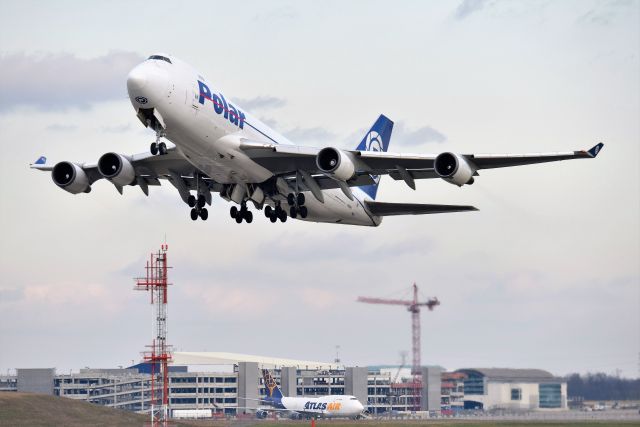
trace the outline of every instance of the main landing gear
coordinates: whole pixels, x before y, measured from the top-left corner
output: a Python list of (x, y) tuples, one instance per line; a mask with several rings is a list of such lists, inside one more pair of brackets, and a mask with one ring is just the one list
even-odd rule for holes
[(243, 202), (239, 210), (235, 205), (230, 208), (230, 216), (235, 219), (236, 223), (240, 224), (244, 219), (247, 223), (251, 223), (253, 220), (253, 216), (252, 212), (247, 209), (246, 202)]
[(198, 195), (197, 200), (194, 195), (189, 195), (187, 200), (187, 204), (192, 208), (190, 214), (192, 220), (195, 221), (199, 217), (204, 221), (206, 221), (208, 217), (208, 211), (205, 207), (206, 200), (204, 195)]
[(302, 193), (293, 194), (295, 193), (289, 193), (287, 196), (287, 202), (290, 207), (289, 211), (292, 218), (295, 218), (299, 215), (302, 219), (306, 218), (308, 214), (308, 210), (306, 206), (304, 206), (305, 202), (305, 195)]
[(279, 201), (273, 209), (270, 205), (266, 205), (264, 209), (265, 216), (273, 223), (277, 222), (278, 218), (282, 223), (286, 222), (287, 218), (287, 214), (285, 210), (280, 206)]

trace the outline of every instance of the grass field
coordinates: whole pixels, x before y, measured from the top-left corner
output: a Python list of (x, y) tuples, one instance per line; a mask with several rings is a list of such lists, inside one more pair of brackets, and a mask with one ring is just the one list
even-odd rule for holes
[[(100, 406), (70, 399), (53, 396), (23, 393), (3, 392), (0, 395), (0, 426), (67, 426), (71, 427), (82, 426), (140, 426), (149, 425), (149, 416), (142, 415)], [(583, 421), (579, 422), (565, 421), (531, 421), (527, 422), (505, 421), (434, 420), (416, 421), (361, 421), (317, 420), (316, 427), (371, 427), (379, 425), (385, 427), (415, 427), (423, 425), (430, 427), (460, 425), (467, 427), (518, 426), (538, 426), (553, 427), (577, 425), (599, 427), (610, 426), (614, 427), (621, 426), (640, 425), (636, 422), (604, 421)], [(186, 426), (247, 427), (251, 426), (264, 427), (276, 427), (311, 426), (311, 421), (279, 421), (249, 419), (233, 421), (172, 421), (169, 425), (177, 427)]]
[[(26, 393), (2, 392), (0, 396), (0, 426), (68, 426), (72, 427), (81, 426), (142, 426), (149, 418), (143, 415), (133, 413), (100, 406), (70, 399), (53, 396)], [(174, 424), (183, 426), (186, 424)]]

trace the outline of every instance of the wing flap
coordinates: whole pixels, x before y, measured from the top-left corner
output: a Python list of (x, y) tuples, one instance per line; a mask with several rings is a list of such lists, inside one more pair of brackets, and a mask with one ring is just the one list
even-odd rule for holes
[(457, 205), (420, 204), (406, 203), (391, 203), (371, 201), (365, 201), (367, 207), (372, 214), (378, 216), (411, 215), (447, 213), (473, 211), (479, 210), (473, 206)]

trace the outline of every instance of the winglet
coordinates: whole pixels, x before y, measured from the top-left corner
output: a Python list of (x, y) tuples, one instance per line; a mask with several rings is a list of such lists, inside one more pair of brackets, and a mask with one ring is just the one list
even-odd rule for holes
[(45, 164), (47, 159), (46, 158), (45, 156), (40, 156), (36, 161), (34, 164), (37, 165), (43, 165)]
[(31, 169), (34, 169), (42, 171), (51, 171), (53, 168), (53, 166), (47, 165), (46, 162), (47, 160), (45, 156), (40, 156), (35, 162), (29, 165)]
[(599, 143), (590, 149), (588, 151), (589, 156), (593, 158), (595, 158), (601, 150), (604, 145), (601, 141), (600, 143)]

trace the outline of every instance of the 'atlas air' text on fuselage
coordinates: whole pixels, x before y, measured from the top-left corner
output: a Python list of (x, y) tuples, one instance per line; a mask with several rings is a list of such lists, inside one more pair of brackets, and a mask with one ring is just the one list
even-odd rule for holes
[(219, 115), (223, 115), (230, 123), (242, 129), (244, 128), (245, 119), (245, 115), (242, 111), (226, 101), (225, 97), (221, 93), (217, 94), (212, 94), (210, 88), (202, 81), (198, 80), (199, 92), (199, 102), (201, 105), (205, 105), (205, 100), (211, 101), (215, 112)]
[(323, 410), (336, 411), (340, 409), (342, 405), (339, 403), (313, 402), (309, 401), (305, 403), (304, 408), (306, 410)]

